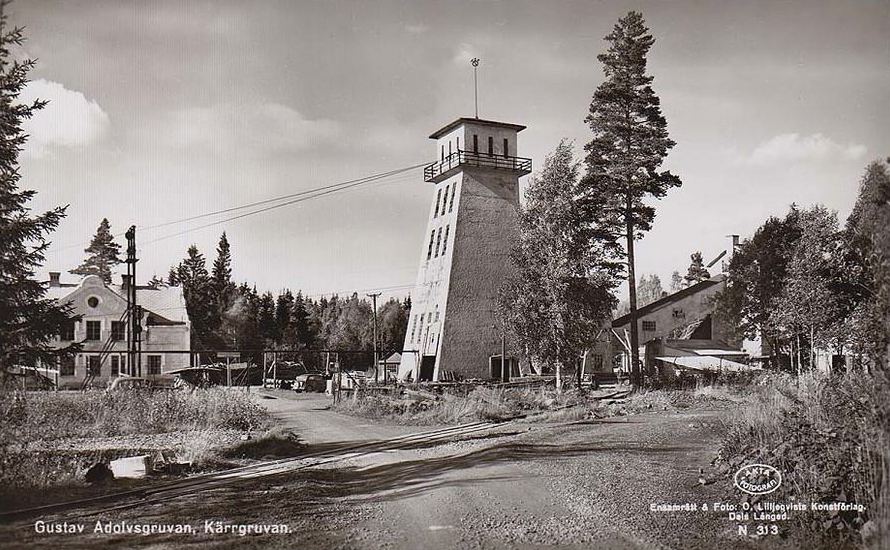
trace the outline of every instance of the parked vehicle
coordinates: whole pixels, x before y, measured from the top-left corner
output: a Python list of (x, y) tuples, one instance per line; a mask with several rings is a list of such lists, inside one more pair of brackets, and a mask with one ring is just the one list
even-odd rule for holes
[(108, 391), (145, 390), (150, 390), (154, 388), (154, 385), (152, 381), (141, 377), (120, 377), (112, 380), (112, 381), (107, 390)]
[(295, 392), (326, 392), (326, 377), (322, 374), (303, 374), (296, 376), (293, 382), (293, 388)]

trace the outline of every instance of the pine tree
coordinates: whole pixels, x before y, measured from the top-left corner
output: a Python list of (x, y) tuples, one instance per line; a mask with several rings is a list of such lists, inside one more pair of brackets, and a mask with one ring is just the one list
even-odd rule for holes
[(188, 255), (179, 265), (176, 270), (176, 278), (182, 287), (187, 309), (192, 325), (192, 331), (193, 341), (202, 347), (209, 346), (213, 343), (212, 332), (214, 328), (215, 311), (212, 301), (212, 283), (206, 267), (206, 261), (195, 245), (191, 245), (188, 250)]
[(710, 279), (711, 275), (704, 266), (703, 260), (701, 252), (697, 251), (690, 255), (691, 263), (684, 278), (687, 287), (703, 281)]
[(277, 327), (275, 313), (275, 299), (271, 292), (265, 292), (259, 299), (257, 317), (257, 333), (266, 346), (275, 340)]
[(112, 282), (112, 269), (121, 263), (120, 252), (121, 246), (114, 241), (114, 237), (111, 232), (111, 227), (107, 218), (103, 218), (89, 246), (84, 250), (88, 255), (82, 264), (78, 267), (69, 271), (70, 273), (84, 276), (91, 275), (99, 275), (107, 285)]
[[(587, 187), (608, 199), (603, 214), (616, 233), (623, 234), (626, 241), (627, 271), (631, 317), (635, 318), (637, 307), (634, 258), (634, 241), (651, 228), (655, 214), (654, 208), (646, 203), (647, 199), (662, 198), (671, 188), (681, 186), (681, 179), (667, 171), (659, 171), (662, 162), (675, 143), (668, 136), (666, 120), (660, 109), (660, 101), (650, 86), (654, 78), (646, 74), (646, 57), (654, 41), (640, 13), (631, 11), (617, 23), (606, 39), (610, 43), (607, 52), (597, 56), (604, 66), (605, 80), (594, 93), (586, 120), (595, 136), (587, 145)], [(639, 341), (636, 322), (631, 320), (631, 362), (634, 381), (639, 384)]]
[(155, 289), (159, 289), (168, 286), (167, 282), (164, 278), (158, 277), (155, 273), (146, 285), (150, 288)]
[(671, 276), (670, 291), (672, 294), (681, 290), (686, 286), (683, 278), (678, 271), (674, 271)]
[(639, 295), (638, 303), (641, 307), (661, 299), (663, 291), (660, 279), (657, 275), (653, 274), (648, 277), (644, 276), (640, 279), (638, 296)]
[(231, 255), (230, 246), (225, 232), (222, 232), (217, 249), (217, 257), (214, 261), (211, 274), (216, 292), (220, 295), (224, 294), (233, 286), (231, 278), (232, 273), (231, 266)]
[(276, 301), (275, 314), (275, 323), (274, 340), (276, 344), (282, 343), (285, 339), (292, 340), (292, 335), (287, 334), (291, 324), (291, 315), (294, 302), (294, 297), (290, 290), (286, 289), (284, 292), (280, 293)]
[(27, 82), (27, 75), (36, 63), (32, 60), (10, 62), (10, 48), (23, 45), (23, 28), (7, 29), (7, 17), (2, 7), (9, 3), (3, 1), (0, 5), (0, 125), (0, 282), (0, 372), (6, 373), (15, 364), (54, 364), (56, 359), (49, 345), (59, 331), (59, 327), (71, 319), (70, 308), (58, 305), (54, 300), (45, 297), (47, 287), (34, 278), (36, 269), (43, 264), (48, 245), (45, 237), (54, 230), (65, 215), (66, 207), (58, 207), (36, 216), (29, 215), (28, 203), (35, 197), (36, 191), (19, 189), (20, 179), (18, 157), (28, 137), (22, 130), (22, 123), (47, 104), (43, 100), (24, 105), (17, 102), (20, 93)]

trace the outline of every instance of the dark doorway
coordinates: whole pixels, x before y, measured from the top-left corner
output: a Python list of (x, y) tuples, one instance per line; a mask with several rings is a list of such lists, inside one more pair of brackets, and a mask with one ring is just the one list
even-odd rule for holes
[(426, 355), (422, 357), (418, 381), (432, 381), (433, 379), (436, 357), (433, 355)]

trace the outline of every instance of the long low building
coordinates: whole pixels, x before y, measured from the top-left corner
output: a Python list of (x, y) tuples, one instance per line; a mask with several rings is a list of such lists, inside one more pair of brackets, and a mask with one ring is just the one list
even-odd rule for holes
[(124, 275), (120, 285), (106, 284), (99, 276), (89, 275), (76, 284), (62, 283), (58, 272), (50, 272), (48, 296), (61, 304), (70, 304), (80, 319), (60, 328), (59, 335), (52, 345), (58, 350), (76, 342), (83, 347), (76, 356), (60, 359), (57, 365), (59, 387), (81, 387), (86, 379), (93, 387), (103, 387), (112, 379), (122, 374), (133, 374), (137, 372), (150, 379), (171, 378), (170, 371), (190, 366), (190, 338), (191, 326), (181, 287), (163, 287), (155, 288), (140, 286), (136, 288), (137, 304), (143, 307), (141, 368), (130, 370), (127, 363), (126, 317), (127, 305), (126, 297), (130, 281)]

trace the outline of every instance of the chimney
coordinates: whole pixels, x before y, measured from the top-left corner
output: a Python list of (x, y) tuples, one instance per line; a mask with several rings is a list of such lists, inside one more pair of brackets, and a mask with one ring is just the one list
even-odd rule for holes
[(49, 272), (50, 281), (49, 282), (50, 287), (60, 287), (60, 272)]
[(121, 276), (122, 280), (122, 288), (126, 290), (127, 289), (129, 288), (131, 282), (130, 279), (130, 275), (126, 274), (122, 274)]

